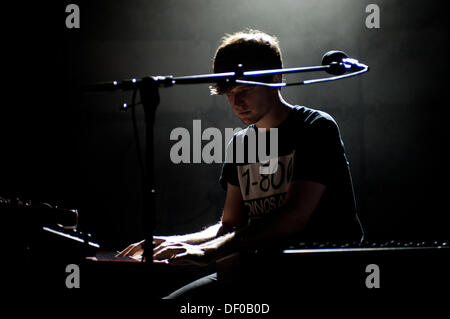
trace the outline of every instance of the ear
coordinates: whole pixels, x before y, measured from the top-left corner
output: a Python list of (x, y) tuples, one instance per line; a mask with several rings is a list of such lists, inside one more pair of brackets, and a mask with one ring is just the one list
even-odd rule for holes
[[(283, 79), (282, 78), (282, 74), (275, 74), (272, 79), (272, 83), (281, 83)], [(277, 93), (278, 95), (278, 92), (282, 89), (278, 87), (279, 88), (273, 88)]]

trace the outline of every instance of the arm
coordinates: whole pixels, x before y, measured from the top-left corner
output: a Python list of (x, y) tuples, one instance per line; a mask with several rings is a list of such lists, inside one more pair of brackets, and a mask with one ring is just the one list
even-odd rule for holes
[[(191, 253), (189, 249), (176, 256), (175, 260), (183, 261), (183, 259), (204, 260), (216, 259), (233, 252), (241, 248), (254, 248), (264, 246), (270, 243), (288, 238), (296, 233), (301, 232), (304, 228), (311, 215), (317, 206), (325, 189), (324, 185), (315, 182), (303, 181), (296, 181), (291, 184), (288, 192), (285, 205), (277, 212), (257, 222), (240, 229), (199, 245), (196, 250)], [(233, 201), (230, 207), (239, 207), (239, 205)], [(224, 211), (223, 222), (227, 221), (226, 210)], [(235, 215), (230, 211), (230, 218), (235, 221)]]
[[(183, 250), (183, 247), (190, 247), (187, 245), (197, 245), (211, 241), (226, 234), (243, 225), (246, 221), (243, 211), (242, 197), (240, 192), (240, 188), (234, 185), (228, 184), (227, 193), (224, 210), (221, 222), (211, 226), (202, 231), (195, 233), (183, 235), (167, 236), (154, 236), (155, 246), (154, 257), (157, 259), (163, 259), (171, 257), (175, 251)], [(144, 241), (141, 241), (130, 245), (118, 254), (117, 257), (128, 256), (137, 256), (143, 254), (143, 250), (142, 245)]]
[[(155, 243), (155, 253), (166, 247), (171, 245), (184, 244), (196, 245), (210, 240), (216, 238), (221, 228), (222, 224), (220, 222), (218, 223), (198, 232), (184, 235), (162, 236), (154, 236), (153, 239)], [(143, 240), (136, 243), (131, 244), (115, 256), (118, 257), (128, 256), (133, 257), (138, 256), (143, 254), (143, 244), (145, 240)]]
[(154, 254), (154, 258), (158, 260), (172, 258), (176, 255), (180, 259), (184, 256), (202, 256), (205, 250), (212, 251), (221, 245), (221, 243), (227, 241), (234, 236), (234, 232), (235, 230), (243, 227), (247, 221), (247, 217), (244, 212), (244, 207), (240, 188), (229, 183), (227, 185), (227, 193), (222, 218), (220, 223), (216, 225), (217, 231), (213, 237), (200, 243), (198, 241), (193, 245), (189, 243), (169, 243), (171, 242), (164, 243), (155, 249)]
[(227, 193), (225, 201), (224, 209), (221, 221), (217, 224), (208, 228), (202, 232), (180, 236), (171, 236), (167, 238), (173, 238), (178, 242), (183, 242), (189, 244), (200, 244), (204, 243), (208, 246), (208, 242), (212, 242), (226, 234), (242, 227), (247, 223), (247, 217), (244, 212), (244, 207), (240, 187), (227, 183)]
[(177, 242), (191, 244), (199, 244), (210, 240), (216, 237), (221, 227), (221, 222), (211, 226), (201, 231), (194, 233), (182, 235), (164, 236), (154, 236), (160, 238), (166, 240), (164, 241)]

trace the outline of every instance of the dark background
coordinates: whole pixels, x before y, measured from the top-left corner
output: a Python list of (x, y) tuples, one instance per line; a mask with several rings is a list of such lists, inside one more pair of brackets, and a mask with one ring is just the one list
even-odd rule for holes
[[(352, 170), (360, 215), (370, 239), (427, 239), (448, 237), (448, 151), (448, 1), (438, 1), (282, 0), (276, 1), (238, 0), (134, 1), (75, 1), (81, 12), (81, 29), (67, 29), (65, 7), (72, 2), (28, 4), (5, 4), (3, 24), (4, 80), (1, 112), (1, 161), (0, 196), (44, 201), (80, 211), (80, 226), (96, 235), (105, 245), (118, 249), (142, 238), (140, 176), (130, 112), (119, 112), (122, 101), (132, 101), (130, 92), (81, 94), (81, 84), (155, 75), (185, 75), (210, 73), (212, 58), (222, 36), (251, 26), (279, 37), (286, 67), (320, 65), (322, 54), (333, 49), (340, 49), (370, 66), (372, 70), (363, 76), (327, 84), (283, 89), (282, 94), (288, 102), (320, 109), (332, 115), (339, 124)], [(158, 234), (191, 232), (216, 222), (221, 216), (225, 193), (217, 183), (222, 164), (172, 164), (168, 152), (175, 142), (168, 139), (171, 129), (185, 126), (191, 133), (193, 119), (201, 119), (203, 128), (243, 127), (231, 112), (224, 97), (210, 96), (207, 84), (161, 89), (161, 103), (157, 111), (155, 130)], [(369, 29), (365, 27), (366, 7), (370, 3), (377, 3), (381, 10), (381, 29)], [(144, 125), (141, 106), (136, 111), (142, 142)], [(305, 77), (293, 74), (288, 80)]]

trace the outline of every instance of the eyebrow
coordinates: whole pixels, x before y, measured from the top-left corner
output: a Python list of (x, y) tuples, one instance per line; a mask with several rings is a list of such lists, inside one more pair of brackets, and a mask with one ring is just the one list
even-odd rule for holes
[[(228, 94), (234, 94), (251, 90), (255, 88), (257, 86), (249, 85), (241, 85), (243, 86), (238, 86), (233, 88), (227, 92), (225, 93)], [(231, 92), (234, 90), (236, 90), (235, 92)]]

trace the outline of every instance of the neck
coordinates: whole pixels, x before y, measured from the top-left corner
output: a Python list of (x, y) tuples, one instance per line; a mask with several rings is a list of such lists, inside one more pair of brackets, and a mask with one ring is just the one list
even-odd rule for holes
[(276, 97), (275, 97), (271, 107), (269, 111), (257, 122), (255, 124), (258, 129), (263, 129), (269, 130), (272, 128), (278, 127), (287, 117), (289, 113), (293, 106), (286, 102), (279, 91)]

